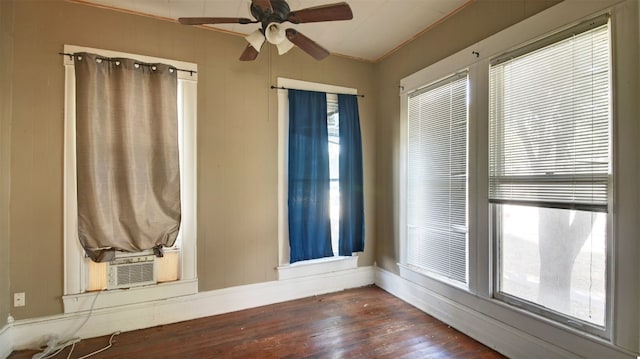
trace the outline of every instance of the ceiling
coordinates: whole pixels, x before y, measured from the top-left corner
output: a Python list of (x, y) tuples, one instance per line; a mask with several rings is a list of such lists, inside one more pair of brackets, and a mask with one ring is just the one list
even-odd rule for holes
[[(292, 27), (326, 48), (332, 53), (374, 62), (384, 57), (426, 29), (438, 23), (451, 14), (475, 0), (287, 0), (292, 11), (315, 6), (345, 1), (349, 4), (354, 15), (353, 20), (302, 24), (296, 25), (286, 23), (286, 27)], [(76, 0), (80, 2), (166, 19), (174, 20), (180, 17), (242, 17), (253, 18), (249, 12), (250, 0)], [(214, 28), (241, 35), (247, 35), (258, 28), (259, 24), (221, 24)]]

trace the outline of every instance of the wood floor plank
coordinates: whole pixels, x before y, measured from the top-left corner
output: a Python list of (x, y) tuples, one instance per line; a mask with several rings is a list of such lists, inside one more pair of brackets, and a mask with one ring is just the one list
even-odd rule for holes
[[(480, 358), (484, 359), (505, 358), (498, 353), (440, 322), (375, 286), (354, 289), (220, 315), (123, 333), (113, 338), (113, 347), (91, 358), (279, 358), (458, 358)], [(71, 358), (77, 358), (100, 348), (107, 344), (109, 336), (82, 340), (76, 347)], [(30, 358), (36, 351), (18, 351), (10, 354), (9, 359)], [(66, 349), (53, 358), (66, 358), (70, 349)]]

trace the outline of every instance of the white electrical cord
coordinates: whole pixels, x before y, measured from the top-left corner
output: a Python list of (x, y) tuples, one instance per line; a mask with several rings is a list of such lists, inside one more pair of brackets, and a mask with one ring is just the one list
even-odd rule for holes
[(75, 338), (77, 333), (84, 327), (90, 318), (93, 312), (95, 305), (96, 302), (99, 296), (105, 289), (101, 289), (96, 295), (93, 300), (88, 314), (85, 319), (82, 323), (73, 333), (70, 337)]
[[(119, 331), (115, 331), (117, 332), (112, 333), (109, 339), (108, 344), (108, 345), (91, 353), (90, 353), (76, 359), (85, 359), (104, 351), (110, 348), (113, 344), (112, 340), (114, 336), (118, 335), (122, 332)], [(75, 342), (72, 346), (70, 351), (66, 359), (70, 359), (73, 351), (75, 347)]]
[(62, 342), (58, 342), (56, 336), (54, 336), (48, 340), (47, 346), (43, 352), (34, 354), (31, 359), (46, 359), (51, 358), (55, 356), (63, 350), (70, 345), (74, 345), (81, 340), (78, 338), (70, 339), (66, 341)]
[[(75, 335), (81, 330), (91, 317), (97, 299), (104, 289), (97, 293), (93, 300), (88, 314), (82, 323), (73, 333), (70, 338), (61, 342), (58, 341), (57, 336), (53, 335), (48, 339), (46, 348), (41, 352), (33, 355), (31, 359), (48, 359), (53, 357), (69, 346), (72, 346), (67, 358), (70, 358), (76, 343), (78, 343), (81, 339)], [(108, 346), (78, 359), (83, 359), (103, 351), (111, 347), (112, 345), (112, 340), (114, 336), (120, 334), (118, 330), (111, 335)]]

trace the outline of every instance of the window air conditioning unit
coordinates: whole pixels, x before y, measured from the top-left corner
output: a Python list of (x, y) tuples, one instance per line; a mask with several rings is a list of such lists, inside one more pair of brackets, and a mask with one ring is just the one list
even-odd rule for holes
[(157, 264), (154, 255), (136, 255), (138, 256), (121, 257), (109, 262), (107, 272), (108, 277), (107, 289), (127, 288), (153, 284), (157, 284)]

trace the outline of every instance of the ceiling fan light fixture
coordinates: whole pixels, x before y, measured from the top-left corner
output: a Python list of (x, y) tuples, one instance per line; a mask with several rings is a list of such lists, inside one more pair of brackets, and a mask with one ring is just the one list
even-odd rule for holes
[(285, 32), (281, 24), (275, 22), (271, 22), (273, 23), (268, 24), (265, 31), (266, 40), (272, 44), (277, 45), (286, 40)]
[(252, 47), (258, 51), (260, 51), (261, 48), (265, 41), (265, 37), (262, 33), (261, 30), (256, 30), (250, 34), (245, 37), (245, 38), (249, 43)]
[(285, 54), (295, 46), (292, 42), (285, 38), (281, 42), (276, 45), (278, 50), (278, 54), (281, 55)]

